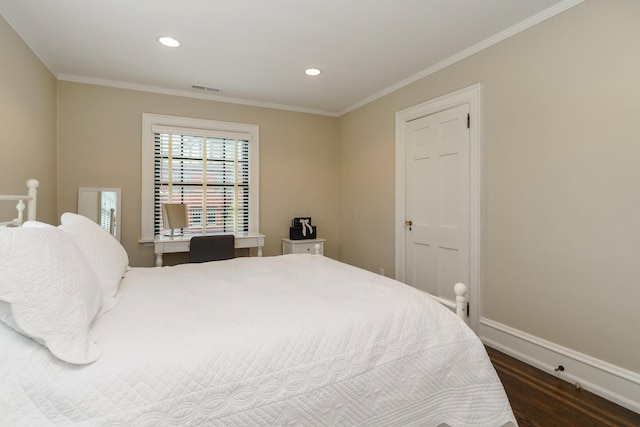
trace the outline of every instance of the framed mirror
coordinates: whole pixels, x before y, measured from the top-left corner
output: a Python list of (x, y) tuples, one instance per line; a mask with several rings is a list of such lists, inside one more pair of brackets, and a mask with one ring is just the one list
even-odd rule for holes
[(85, 216), (91, 219), (112, 235), (120, 242), (121, 237), (120, 233), (121, 203), (121, 192), (120, 188), (100, 188), (80, 187), (78, 191), (78, 214)]
[(186, 204), (178, 203), (168, 203), (166, 204), (162, 204), (162, 215), (164, 228), (170, 230), (170, 236), (174, 236), (174, 229), (181, 229), (188, 228), (188, 208)]

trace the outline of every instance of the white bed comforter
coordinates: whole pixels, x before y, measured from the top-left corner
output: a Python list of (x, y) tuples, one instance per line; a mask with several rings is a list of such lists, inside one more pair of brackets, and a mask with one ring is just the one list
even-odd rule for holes
[(400, 426), (415, 425), (498, 426), (514, 420), (506, 395), (480, 341), (456, 316), (419, 291), (391, 280), (320, 256), (290, 255), (155, 268), (136, 268), (129, 270), (121, 285), (122, 298), (119, 305), (99, 318), (92, 329), (104, 354), (98, 361), (81, 367), (56, 360), (45, 348), (0, 323), (0, 425), (91, 425), (144, 426), (171, 425), (279, 426), (331, 426), (335, 425)]

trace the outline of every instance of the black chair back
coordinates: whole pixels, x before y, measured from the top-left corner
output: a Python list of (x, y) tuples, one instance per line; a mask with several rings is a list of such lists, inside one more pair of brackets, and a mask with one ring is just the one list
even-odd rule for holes
[(209, 236), (196, 236), (191, 239), (189, 257), (191, 263), (197, 263), (231, 259), (235, 257), (235, 239), (234, 235), (213, 235)]

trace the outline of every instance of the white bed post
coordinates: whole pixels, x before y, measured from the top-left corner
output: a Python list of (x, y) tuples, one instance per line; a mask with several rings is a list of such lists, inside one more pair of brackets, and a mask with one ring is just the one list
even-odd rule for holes
[(31, 198), (28, 200), (27, 213), (27, 220), (32, 221), (36, 221), (37, 193), (37, 189), (40, 183), (35, 179), (29, 179), (27, 182), (28, 192), (28, 196)]
[(13, 221), (14, 225), (21, 225), (23, 222), (23, 212), (25, 208), (25, 205), (23, 199), (19, 199), (17, 204), (16, 205), (17, 214), (17, 218)]
[(466, 321), (466, 313), (467, 309), (466, 302), (467, 300), (466, 295), (468, 290), (466, 285), (463, 283), (456, 283), (454, 286), (454, 291), (456, 294), (456, 312), (457, 316)]

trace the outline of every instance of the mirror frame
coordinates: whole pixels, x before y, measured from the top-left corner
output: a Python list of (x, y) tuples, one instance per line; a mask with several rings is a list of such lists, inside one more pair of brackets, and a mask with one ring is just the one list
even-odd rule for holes
[(121, 217), (122, 219), (121, 210), (121, 188), (93, 187), (80, 187), (78, 190), (78, 207), (77, 205), (78, 214), (83, 215), (88, 217), (99, 224), (100, 224), (99, 219), (91, 218), (91, 216), (86, 214), (82, 212), (82, 201), (84, 194), (93, 193), (112, 192), (116, 192), (116, 205), (115, 220), (116, 218), (115, 237), (118, 241), (121, 241)]

